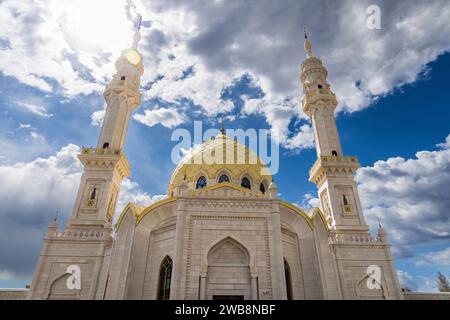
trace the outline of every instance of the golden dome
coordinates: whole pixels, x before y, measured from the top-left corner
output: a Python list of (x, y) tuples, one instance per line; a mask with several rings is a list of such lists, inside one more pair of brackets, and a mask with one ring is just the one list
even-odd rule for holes
[(255, 153), (244, 145), (235, 140), (229, 138), (224, 134), (220, 134), (205, 142), (185, 156), (173, 172), (168, 189), (168, 195), (172, 196), (175, 188), (185, 179), (189, 186), (194, 190), (197, 179), (203, 176), (208, 180), (208, 186), (216, 184), (220, 176), (227, 175), (231, 183), (241, 185), (242, 178), (246, 177), (250, 180), (252, 189), (258, 191), (262, 182), (266, 191), (272, 180), (272, 175), (267, 167)]

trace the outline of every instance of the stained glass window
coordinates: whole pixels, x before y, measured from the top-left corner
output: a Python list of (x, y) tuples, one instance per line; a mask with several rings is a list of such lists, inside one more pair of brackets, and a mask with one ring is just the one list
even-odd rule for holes
[(219, 178), (218, 182), (221, 183), (226, 182), (230, 182), (229, 177), (226, 175), (221, 175)]
[(207, 181), (205, 177), (203, 176), (201, 176), (197, 181), (196, 185), (196, 189), (201, 189), (206, 187), (207, 185)]

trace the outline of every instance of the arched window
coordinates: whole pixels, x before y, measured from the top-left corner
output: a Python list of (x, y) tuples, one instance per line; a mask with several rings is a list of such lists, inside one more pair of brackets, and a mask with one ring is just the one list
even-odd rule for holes
[(332, 152), (332, 156), (338, 156), (338, 155), (337, 151), (333, 150)]
[(172, 269), (173, 265), (172, 260), (169, 256), (166, 256), (163, 260), (161, 264), (159, 275), (158, 292), (158, 300), (169, 300), (170, 296), (170, 289), (171, 281)]
[(289, 300), (293, 300), (292, 291), (292, 286), (291, 273), (289, 265), (286, 260), (285, 258), (284, 261), (284, 267), (285, 273), (286, 287), (287, 299)]
[(196, 185), (196, 189), (201, 189), (206, 187), (207, 185), (207, 181), (205, 177), (203, 176), (201, 176), (197, 181)]
[(266, 189), (264, 185), (264, 183), (260, 183), (260, 188), (259, 188), (262, 193), (265, 194)]
[(320, 83), (318, 86), (318, 89), (323, 89), (323, 87)]
[(218, 183), (229, 182), (230, 182), (229, 178), (228, 176), (224, 174), (225, 175), (221, 175), (219, 178)]
[(126, 80), (126, 76), (121, 76), (121, 80), (124, 81), (122, 80)]
[(250, 181), (247, 177), (243, 177), (245, 178), (242, 178), (241, 185), (241, 187), (249, 189), (251, 189), (251, 185)]
[(106, 141), (103, 145), (103, 149), (105, 149), (109, 148), (109, 143), (107, 142)]

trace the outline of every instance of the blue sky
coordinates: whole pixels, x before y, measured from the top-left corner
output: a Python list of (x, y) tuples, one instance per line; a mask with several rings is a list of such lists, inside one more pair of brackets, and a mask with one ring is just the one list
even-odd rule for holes
[[(444, 1), (430, 1), (426, 7), (419, 1), (376, 1), (381, 8), (383, 29), (372, 31), (365, 27), (367, 2), (327, 1), (316, 3), (285, 0), (268, 8), (260, 3), (235, 2), (231, 7), (218, 2), (206, 5), (193, 0), (189, 5), (178, 1), (149, 2), (116, 0), (82, 2), (78, 5), (65, 5), (57, 1), (44, 5), (38, 1), (23, 2), (3, 1), (0, 6), (0, 176), (3, 182), (0, 193), (0, 287), (20, 287), (29, 283), (47, 226), (58, 209), (61, 217), (60, 228), (70, 214), (78, 185), (81, 167), (76, 158), (79, 146), (96, 146), (104, 104), (102, 90), (114, 72), (114, 62), (122, 50), (130, 45), (133, 21), (138, 10), (144, 17), (140, 50), (144, 57), (145, 71), (142, 84), (143, 101), (130, 123), (125, 150), (132, 166), (132, 177), (124, 182), (119, 207), (130, 201), (148, 204), (165, 194), (175, 164), (171, 162), (170, 153), (175, 144), (170, 138), (174, 128), (193, 129), (193, 120), (201, 120), (205, 128), (220, 128), (220, 118), (224, 115), (226, 128), (268, 128), (281, 147), (280, 169), (275, 178), (282, 198), (304, 208), (317, 203), (315, 186), (308, 182), (308, 172), (316, 158), (310, 124), (300, 107), (302, 92), (298, 79), (300, 63), (305, 57), (302, 47), (302, 26), (308, 25), (314, 53), (321, 57), (329, 72), (329, 79), (340, 103), (336, 117), (344, 154), (357, 156), (363, 168), (358, 171), (357, 180), (368, 223), (374, 228), (379, 217), (389, 234), (402, 282), (417, 290), (435, 290), (433, 280), (438, 270), (450, 275), (450, 198), (447, 187), (450, 182), (450, 111), (449, 107), (450, 43), (449, 3)], [(90, 6), (100, 7), (110, 5), (109, 15), (101, 17), (91, 13)]]

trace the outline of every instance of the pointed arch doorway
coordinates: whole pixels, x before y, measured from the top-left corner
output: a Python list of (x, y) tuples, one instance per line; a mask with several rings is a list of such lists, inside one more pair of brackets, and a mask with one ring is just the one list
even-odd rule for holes
[(250, 273), (250, 256), (248, 250), (241, 244), (233, 238), (227, 237), (216, 244), (210, 249), (207, 255), (207, 272), (200, 275), (200, 299), (217, 300), (244, 300), (257, 299), (257, 280), (256, 276)]

